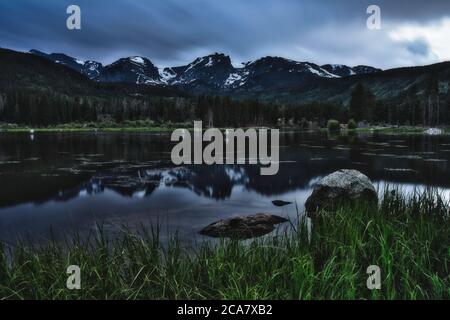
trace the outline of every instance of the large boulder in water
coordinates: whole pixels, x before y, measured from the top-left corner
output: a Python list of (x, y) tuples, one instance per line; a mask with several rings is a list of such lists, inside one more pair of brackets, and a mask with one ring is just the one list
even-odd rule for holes
[(274, 215), (260, 213), (255, 215), (247, 216), (239, 216), (228, 219), (215, 222), (209, 225), (200, 231), (200, 234), (212, 237), (225, 237), (235, 239), (247, 239), (261, 236), (274, 231), (274, 225), (289, 221), (287, 219)]
[(353, 203), (356, 201), (367, 201), (371, 203), (377, 203), (378, 199), (377, 193), (371, 181), (367, 176), (356, 170), (348, 170), (344, 169), (335, 172), (321, 179), (315, 186), (311, 195), (307, 200), (305, 204), (306, 210), (309, 216), (320, 210), (334, 209), (339, 205), (347, 203)]

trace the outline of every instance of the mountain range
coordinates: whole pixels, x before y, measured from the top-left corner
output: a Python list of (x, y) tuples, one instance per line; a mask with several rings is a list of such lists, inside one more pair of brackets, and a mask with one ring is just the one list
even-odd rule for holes
[(315, 102), (327, 102), (348, 103), (353, 89), (358, 82), (371, 90), (377, 99), (395, 103), (404, 99), (412, 87), (418, 96), (425, 94), (430, 78), (437, 80), (443, 93), (447, 94), (450, 80), (450, 62), (443, 62), (427, 66), (407, 67), (383, 70), (368, 66), (320, 65), (309, 62), (300, 62), (279, 57), (265, 57), (252, 61), (243, 63), (238, 67), (232, 64), (230, 57), (219, 53), (197, 58), (187, 65), (174, 67), (158, 68), (148, 58), (136, 56), (123, 58), (107, 65), (91, 60), (85, 61), (59, 53), (48, 54), (35, 50), (25, 53), (0, 48), (0, 87), (33, 87), (44, 86), (50, 90), (72, 95), (91, 92), (96, 95), (113, 95), (119, 92), (128, 95), (174, 96), (211, 95), (229, 96), (236, 99), (257, 99), (263, 101), (285, 102), (299, 104), (305, 104)]
[(160, 68), (156, 67), (148, 58), (137, 56), (122, 58), (110, 64), (105, 66), (98, 62), (90, 60), (84, 61), (59, 53), (48, 54), (32, 49), (29, 53), (47, 58), (53, 62), (64, 65), (77, 71), (92, 80), (100, 82), (114, 82), (153, 85), (166, 85), (176, 87), (194, 93), (231, 93), (235, 91), (254, 91), (262, 89), (273, 89), (289, 87), (308, 83), (315, 79), (326, 78), (341, 78), (356, 75), (375, 73), (383, 70), (368, 66), (359, 66), (351, 67), (344, 65), (335, 65), (329, 64), (321, 66), (308, 62), (300, 62), (279, 57), (264, 57), (257, 60), (244, 63), (239, 67), (233, 66), (230, 57), (221, 53), (216, 53), (206, 56), (197, 58), (192, 62), (183, 66)]

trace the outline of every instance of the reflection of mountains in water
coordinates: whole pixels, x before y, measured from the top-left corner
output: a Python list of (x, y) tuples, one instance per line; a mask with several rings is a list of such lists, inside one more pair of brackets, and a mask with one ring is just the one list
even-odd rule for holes
[(330, 155), (316, 161), (307, 160), (303, 158), (296, 161), (280, 163), (280, 168), (278, 174), (273, 176), (260, 176), (260, 166), (252, 165), (196, 165), (166, 169), (151, 169), (134, 165), (122, 165), (115, 168), (109, 168), (100, 173), (84, 172), (61, 176), (47, 176), (40, 181), (33, 177), (28, 177), (21, 193), (17, 191), (17, 180), (7, 181), (14, 177), (1, 179), (4, 186), (16, 186), (12, 189), (7, 187), (0, 190), (0, 206), (4, 207), (28, 202), (43, 203), (50, 200), (57, 201), (67, 201), (83, 195), (92, 195), (102, 193), (106, 190), (112, 190), (125, 197), (143, 197), (150, 196), (160, 186), (171, 187), (187, 188), (200, 196), (221, 200), (230, 197), (234, 186), (242, 186), (247, 190), (268, 196), (278, 195), (292, 190), (312, 187), (310, 183), (313, 179), (343, 168), (355, 168), (367, 174), (371, 179), (393, 181), (403, 183), (428, 184), (446, 187), (450, 185), (449, 175), (446, 162), (427, 162), (425, 167), (417, 168), (420, 170), (385, 170), (396, 160), (388, 158), (365, 159), (366, 162), (358, 162), (359, 157), (353, 157), (351, 151), (344, 157)]
[(437, 186), (446, 188), (450, 187), (450, 172), (448, 165), (450, 154), (450, 140), (445, 137), (417, 136), (396, 137), (376, 136), (346, 136), (334, 138), (288, 132), (282, 135), (280, 151), (281, 164), (278, 174), (273, 176), (261, 176), (259, 165), (219, 165), (213, 166), (199, 165), (171, 168), (170, 149), (166, 142), (166, 137), (139, 134), (85, 135), (49, 135), (32, 141), (25, 135), (16, 135), (9, 137), (0, 135), (0, 158), (3, 162), (0, 167), (0, 208), (25, 203), (39, 204), (48, 201), (66, 201), (83, 195), (96, 194), (111, 190), (125, 197), (148, 196), (161, 186), (188, 188), (198, 195), (219, 200), (229, 198), (234, 186), (241, 186), (247, 190), (268, 196), (279, 195), (299, 188), (309, 188), (310, 181), (339, 169), (352, 168), (367, 174), (372, 180)]

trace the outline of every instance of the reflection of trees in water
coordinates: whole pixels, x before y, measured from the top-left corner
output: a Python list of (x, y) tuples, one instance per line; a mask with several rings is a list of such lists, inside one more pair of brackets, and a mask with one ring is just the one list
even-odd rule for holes
[[(433, 161), (433, 158), (443, 157), (438, 144), (447, 143), (450, 151), (450, 142), (448, 138), (432, 136), (383, 136), (361, 137), (354, 135), (325, 139), (295, 133), (282, 135), (280, 153), (281, 164), (278, 174), (273, 176), (261, 176), (259, 165), (197, 165), (161, 170), (161, 159), (171, 155), (167, 152), (170, 148), (165, 142), (167, 138), (136, 134), (88, 135), (75, 136), (67, 135), (54, 135), (44, 138), (38, 136), (32, 143), (28, 136), (17, 136), (7, 139), (0, 135), (1, 148), (3, 161), (20, 160), (16, 163), (4, 164), (0, 167), (1, 186), (0, 191), (0, 206), (4, 207), (27, 202), (42, 203), (49, 200), (68, 201), (82, 194), (92, 195), (111, 190), (129, 198), (139, 192), (139, 196), (150, 196), (160, 184), (191, 189), (196, 195), (218, 199), (229, 198), (234, 186), (242, 186), (247, 190), (270, 196), (276, 195), (301, 188), (307, 188), (311, 180), (343, 168), (356, 168), (375, 180), (388, 180), (401, 183), (430, 184), (446, 187), (450, 186), (450, 175), (447, 161)], [(407, 170), (387, 170), (385, 168), (402, 168)], [(443, 155), (448, 159), (449, 153)], [(36, 157), (34, 161), (27, 160)]]
[(89, 177), (86, 175), (66, 175), (62, 176), (42, 175), (35, 175), (17, 173), (13, 174), (5, 174), (1, 175), (0, 202), (0, 207), (6, 207), (29, 202), (38, 204), (43, 203), (49, 200), (65, 201), (78, 196), (80, 189), (80, 185)]
[[(30, 182), (27, 186), (22, 188), (20, 194), (13, 191), (17, 189), (2, 189), (0, 193), (0, 205), (4, 206), (26, 202), (42, 203), (50, 200), (57, 201), (68, 201), (82, 195), (93, 195), (102, 193), (107, 189), (112, 190), (124, 196), (131, 197), (137, 192), (141, 192), (141, 196), (149, 196), (161, 184), (174, 187), (188, 188), (198, 195), (219, 200), (229, 198), (234, 187), (240, 185), (246, 189), (266, 195), (274, 195), (298, 188), (306, 187), (310, 180), (326, 170), (330, 172), (334, 170), (334, 166), (327, 169), (322, 166), (309, 165), (303, 166), (293, 164), (282, 164), (278, 174), (274, 176), (261, 176), (259, 167), (251, 165), (234, 166), (226, 165), (219, 165), (209, 166), (203, 165), (175, 168), (167, 170), (149, 169), (145, 168), (116, 172), (112, 169), (108, 172), (95, 174), (90, 177), (84, 174), (78, 175), (66, 175), (62, 177), (54, 177), (48, 176), (43, 179), (41, 184), (36, 184), (36, 177), (28, 176)], [(9, 184), (15, 184), (12, 179)], [(8, 184), (4, 179), (2, 182)]]

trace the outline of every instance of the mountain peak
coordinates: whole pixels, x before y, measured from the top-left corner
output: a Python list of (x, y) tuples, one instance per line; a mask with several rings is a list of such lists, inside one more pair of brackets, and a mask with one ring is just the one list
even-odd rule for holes
[(198, 66), (201, 67), (211, 67), (219, 65), (222, 65), (228, 67), (232, 67), (231, 60), (229, 56), (222, 53), (214, 53), (209, 55), (197, 58), (191, 63), (187, 66), (188, 71), (190, 69)]
[(345, 77), (355, 75), (367, 74), (382, 71), (381, 69), (374, 68), (374, 67), (359, 65), (360, 66), (350, 67), (345, 65), (335, 64), (327, 64), (321, 66), (323, 69), (333, 74), (337, 75), (341, 77)]
[(28, 53), (38, 55), (47, 55), (47, 54), (41, 51), (34, 49), (30, 49)]
[(152, 85), (157, 84), (162, 84), (160, 73), (157, 67), (147, 58), (139, 56), (130, 56), (132, 57), (122, 58), (104, 67), (99, 79), (100, 81), (109, 82), (122, 82), (140, 84), (148, 84)]
[(147, 65), (145, 64), (153, 65), (149, 59), (144, 57), (138, 56), (131, 56), (129, 57), (121, 58), (111, 63), (111, 65), (126, 64)]
[(246, 65), (257, 64), (277, 63), (286, 63), (291, 61), (292, 62), (294, 60), (291, 60), (277, 56), (264, 56), (266, 57), (262, 57), (253, 61), (250, 61), (246, 63)]
[(91, 61), (83, 61), (75, 58), (63, 53), (52, 53), (48, 54), (44, 52), (38, 50), (32, 49), (28, 53), (42, 57), (59, 64), (64, 65), (85, 75), (92, 79), (96, 78), (99, 74), (103, 64), (97, 62)]
[(145, 64), (148, 60), (149, 62), (149, 60), (140, 56), (135, 56), (127, 58), (132, 62), (140, 64)]

